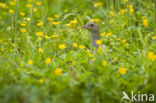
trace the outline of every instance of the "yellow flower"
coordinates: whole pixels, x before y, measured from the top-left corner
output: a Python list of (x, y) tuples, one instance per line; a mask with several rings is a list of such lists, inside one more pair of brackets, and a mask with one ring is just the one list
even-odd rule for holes
[(105, 32), (101, 34), (101, 36), (105, 36), (106, 34), (106, 32)]
[(54, 22), (54, 18), (50, 17), (48, 17), (48, 20), (52, 22), (53, 20)]
[(42, 78), (38, 80), (40, 81), (38, 82), (42, 83), (46, 80)]
[(50, 57), (47, 57), (45, 61), (47, 63), (45, 64), (50, 64), (52, 60), (51, 59)]
[(33, 63), (32, 59), (31, 61), (30, 59), (28, 62), (29, 65), (32, 65)]
[(43, 39), (40, 37), (37, 39), (40, 41)]
[(37, 8), (33, 8), (33, 12), (37, 12)]
[(123, 67), (119, 68), (120, 75), (121, 73), (122, 75), (126, 74), (127, 70), (126, 68)]
[(58, 47), (61, 49), (65, 49), (66, 47), (66, 45), (64, 44), (60, 44)]
[(155, 52), (149, 51), (147, 55), (148, 55), (148, 58), (152, 60), (156, 60), (156, 55), (153, 53)]
[(107, 35), (108, 37), (112, 35), (112, 33), (107, 33)]
[(126, 11), (126, 9), (122, 9), (121, 12), (122, 15), (124, 15)]
[(14, 10), (10, 9), (9, 8), (9, 12), (11, 15), (14, 14)]
[(110, 15), (113, 16), (114, 16), (114, 12), (112, 11), (110, 11)]
[(55, 34), (50, 37), (54, 38), (58, 38), (56, 37), (60, 36)]
[(53, 25), (58, 25), (60, 23), (58, 22), (52, 22)]
[(153, 35), (153, 40), (156, 40), (156, 34), (154, 37)]
[(61, 76), (62, 74), (62, 70), (59, 68), (58, 67), (55, 71), (55, 73), (57, 76)]
[(103, 66), (107, 66), (107, 62), (104, 60), (103, 59), (102, 64)]
[(39, 53), (42, 53), (43, 51), (42, 47), (41, 49), (40, 47), (38, 50)]
[(25, 34), (26, 30), (25, 28), (21, 28), (20, 30), (23, 34), (24, 32)]
[(97, 51), (99, 53), (101, 51), (102, 47), (100, 44)]
[(37, 24), (37, 26), (42, 26), (43, 24), (42, 20), (41, 22), (40, 20)]
[(94, 7), (102, 7), (103, 5), (103, 3), (101, 2), (96, 2), (95, 4), (94, 2)]
[(92, 19), (91, 22), (95, 22), (96, 23), (100, 21), (97, 17), (96, 19)]
[(41, 4), (42, 6), (42, 2), (38, 1), (37, 0), (36, 5), (40, 6)]
[(3, 53), (5, 49), (2, 47), (1, 50)]
[(39, 36), (43, 36), (43, 32), (36, 32), (36, 35)]
[(50, 39), (50, 37), (46, 35), (44, 35), (45, 40), (46, 39)]
[(32, 4), (26, 4), (27, 9), (28, 8), (31, 8), (32, 6)]
[(22, 60), (20, 63), (20, 67), (24, 67), (24, 62)]
[(22, 16), (25, 16), (25, 13), (24, 12), (20, 12), (21, 17)]
[(71, 23), (66, 24), (67, 27), (70, 27), (71, 25)]
[(59, 18), (59, 15), (55, 14), (55, 16), (54, 14), (55, 18)]
[(123, 43), (127, 43), (126, 42), (125, 38), (124, 40), (122, 40)]
[(83, 45), (79, 45), (80, 50), (81, 49), (84, 49), (86, 47)]
[(25, 23), (21, 23), (21, 26), (25, 27), (27, 25)]
[(121, 0), (124, 2), (128, 2), (128, 0)]
[(102, 44), (102, 40), (98, 40), (97, 39), (96, 44), (101, 45)]
[(143, 19), (143, 25), (146, 27), (148, 27), (148, 20), (147, 19)]
[(74, 48), (78, 47), (77, 43), (73, 43), (73, 47), (76, 47)]
[(10, 1), (9, 4), (13, 6), (14, 5), (17, 3), (14, 1)]

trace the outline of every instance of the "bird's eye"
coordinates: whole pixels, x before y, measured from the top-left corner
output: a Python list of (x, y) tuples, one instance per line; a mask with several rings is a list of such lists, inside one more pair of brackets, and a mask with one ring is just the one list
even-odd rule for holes
[(95, 24), (90, 24), (91, 27), (95, 26), (93, 25)]

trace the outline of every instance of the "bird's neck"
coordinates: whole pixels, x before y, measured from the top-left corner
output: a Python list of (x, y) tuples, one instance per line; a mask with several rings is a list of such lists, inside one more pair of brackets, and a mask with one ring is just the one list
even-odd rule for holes
[(91, 34), (91, 45), (97, 49), (98, 49), (99, 45), (96, 44), (96, 41), (99, 40), (100, 40), (100, 32), (94, 31), (92, 31)]

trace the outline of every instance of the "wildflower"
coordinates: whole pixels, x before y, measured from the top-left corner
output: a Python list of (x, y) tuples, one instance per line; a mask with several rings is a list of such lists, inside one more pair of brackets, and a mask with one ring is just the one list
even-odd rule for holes
[(124, 2), (128, 2), (128, 0), (121, 0)]
[(25, 34), (26, 30), (25, 28), (21, 28), (20, 30), (23, 34), (24, 32)]
[(58, 25), (60, 23), (58, 22), (52, 22), (53, 25)]
[(41, 4), (42, 6), (42, 2), (38, 1), (37, 0), (36, 5), (40, 6)]
[(95, 4), (94, 2), (94, 7), (102, 7), (103, 5), (103, 3), (101, 2), (96, 2)]
[(110, 11), (110, 15), (113, 16), (114, 16), (114, 12), (112, 11)]
[(43, 39), (40, 37), (37, 39), (40, 41)]
[(39, 36), (43, 36), (43, 32), (36, 32), (36, 35)]
[(77, 43), (73, 43), (73, 47), (76, 47), (74, 48), (78, 47)]
[(50, 57), (47, 57), (45, 61), (47, 63), (45, 64), (50, 64), (52, 60), (51, 59)]
[(33, 12), (37, 12), (37, 8), (33, 8)]
[(102, 44), (102, 40), (98, 40), (97, 39), (96, 44), (101, 45)]
[(22, 60), (20, 63), (20, 67), (24, 67), (24, 62)]
[(153, 35), (153, 40), (156, 40), (156, 34), (154, 37)]
[(30, 59), (28, 62), (29, 65), (32, 65), (33, 63), (32, 59), (31, 61)]
[(37, 24), (37, 26), (42, 26), (43, 24), (42, 20), (41, 22), (40, 20)]
[(143, 25), (146, 27), (148, 27), (148, 21), (145, 17), (145, 19), (143, 19)]
[(62, 70), (59, 68), (58, 67), (55, 71), (55, 73), (57, 76), (61, 76), (62, 74)]
[(25, 16), (25, 13), (24, 12), (20, 12), (21, 17), (22, 16)]
[(147, 55), (148, 55), (148, 58), (152, 60), (156, 60), (156, 55), (153, 53), (155, 52), (149, 51)]
[(56, 37), (60, 36), (55, 34), (50, 37), (54, 38), (58, 38)]
[(32, 6), (32, 4), (26, 4), (27, 9), (28, 8), (31, 8)]
[(125, 38), (124, 40), (122, 40), (123, 43), (127, 43), (126, 42)]
[(42, 78), (38, 80), (40, 81), (38, 82), (42, 83), (46, 80)]
[(59, 18), (59, 15), (55, 14), (55, 16), (54, 14), (55, 18)]
[(27, 25), (25, 23), (21, 23), (21, 26), (25, 27)]
[(50, 37), (46, 35), (44, 35), (45, 40), (46, 39), (50, 39)]
[(126, 9), (122, 9), (121, 12), (122, 15), (124, 15), (126, 11)]
[(108, 22), (113, 23), (114, 21), (114, 19), (112, 19)]
[(14, 1), (10, 1), (9, 4), (13, 6), (14, 5), (17, 3)]
[(71, 23), (66, 24), (67, 27), (70, 27), (71, 25)]
[(54, 22), (54, 18), (50, 17), (48, 17), (48, 20), (52, 22), (53, 20)]
[(1, 52), (5, 52), (3, 51), (5, 50), (2, 46), (1, 51)]
[(107, 35), (108, 37), (112, 35), (112, 33), (107, 33)]
[(41, 53), (43, 52), (43, 49), (42, 48), (38, 48), (38, 52)]
[(10, 9), (9, 10), (9, 14), (12, 14), (10, 15), (14, 14), (14, 10)]
[(96, 19), (92, 19), (91, 22), (95, 22), (96, 23), (100, 21), (97, 17)]
[(58, 47), (61, 49), (65, 49), (66, 47), (66, 45), (64, 44), (60, 44)]
[(103, 59), (102, 64), (103, 66), (107, 66), (107, 62), (104, 60)]
[(106, 34), (106, 32), (102, 33), (101, 32), (101, 36), (105, 36)]
[(129, 5), (129, 12), (132, 14), (134, 12), (133, 5)]
[(79, 45), (80, 50), (81, 49), (84, 49), (86, 47), (83, 45)]
[(126, 74), (127, 70), (126, 68), (123, 67), (119, 68), (120, 75), (121, 73), (122, 75)]

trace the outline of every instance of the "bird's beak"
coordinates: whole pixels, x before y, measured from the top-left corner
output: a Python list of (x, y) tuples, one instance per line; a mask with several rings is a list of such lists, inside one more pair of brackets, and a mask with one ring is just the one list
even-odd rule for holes
[(84, 25), (81, 27), (87, 29), (89, 27), (86, 25)]

